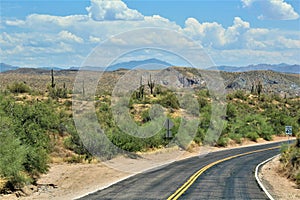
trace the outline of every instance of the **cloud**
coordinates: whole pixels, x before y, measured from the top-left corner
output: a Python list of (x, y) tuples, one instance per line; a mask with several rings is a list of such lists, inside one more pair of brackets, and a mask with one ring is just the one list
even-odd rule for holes
[[(84, 60), (84, 56), (88, 55), (95, 47), (100, 42), (104, 42), (113, 36), (127, 31), (144, 29), (144, 33), (143, 37), (132, 35), (129, 36), (133, 39), (129, 43), (127, 38), (121, 38), (124, 40), (111, 40), (111, 45), (107, 48), (114, 48), (121, 47), (119, 45), (128, 47), (140, 44), (147, 46), (163, 45), (167, 48), (171, 46), (180, 48), (194, 45), (187, 40), (170, 35), (166, 37), (159, 37), (159, 33), (148, 33), (146, 27), (157, 27), (177, 31), (193, 39), (195, 42), (208, 51), (214, 61), (219, 64), (234, 63), (238, 64), (243, 63), (264, 62), (268, 63), (268, 55), (271, 62), (283, 59), (281, 62), (292, 63), (290, 62), (299, 63), (299, 55), (300, 35), (299, 31), (284, 31), (275, 29), (253, 28), (250, 23), (239, 17), (234, 18), (231, 25), (226, 27), (217, 22), (200, 22), (194, 18), (188, 18), (182, 27), (166, 18), (157, 15), (149, 16), (144, 16), (139, 12), (128, 8), (126, 4), (121, 1), (100, 1), (92, 0), (87, 13), (80, 15), (59, 16), (39, 14), (30, 14), (23, 20), (18, 19), (12, 20), (2, 19), (0, 26), (3, 26), (0, 33), (0, 44), (1, 48), (0, 55), (3, 62), (17, 65), (24, 62), (32, 63), (32, 65), (59, 65), (63, 66), (74, 65), (78, 66)], [(249, 7), (253, 4), (255, 0), (243, 0), (245, 6)], [(262, 55), (261, 59), (258, 54)]]
[(60, 38), (66, 41), (70, 41), (73, 42), (71, 41), (78, 43), (83, 43), (84, 41), (83, 39), (77, 36), (70, 32), (66, 31), (61, 31), (58, 35)]
[(206, 47), (222, 48), (228, 45), (231, 45), (239, 41), (240, 38), (243, 34), (245, 32), (250, 28), (250, 24), (249, 23), (244, 21), (239, 17), (235, 17), (233, 23), (234, 24), (226, 29), (221, 24), (214, 22), (209, 22), (211, 23), (206, 22), (202, 24), (195, 19), (193, 18), (188, 18), (185, 23), (185, 28), (183, 29), (183, 33), (187, 34), (194, 39), (200, 41), (203, 46)]
[(79, 15), (61, 16), (46, 15), (40, 14), (30, 14), (26, 19), (26, 23), (23, 23), (23, 25), (28, 26), (33, 26), (37, 24), (38, 24), (57, 25), (61, 27), (65, 27), (72, 26), (76, 23), (79, 23), (84, 21), (88, 21), (88, 16), (83, 15)]
[(251, 5), (255, 0), (241, 0), (243, 4), (243, 7), (247, 7)]
[(26, 23), (22, 20), (9, 20), (5, 21), (5, 24), (9, 26), (20, 26), (25, 24)]
[(285, 63), (289, 63), (294, 64), (299, 62), (298, 55), (299, 57), (299, 51), (296, 51), (288, 49), (280, 51), (259, 50), (245, 49), (231, 49), (227, 50), (207, 50), (210, 55), (214, 60), (214, 61), (217, 65), (221, 65), (225, 63), (233, 63), (234, 66), (245, 66), (251, 64), (256, 64), (265, 63), (272, 64)]
[(97, 37), (91, 36), (89, 36), (89, 41), (93, 43), (97, 43), (101, 42), (101, 39)]
[(263, 14), (261, 14), (261, 15), (257, 17), (262, 20), (268, 19), (275, 20), (295, 20), (299, 18), (299, 15), (290, 4), (287, 3), (283, 0), (241, 0), (243, 4), (243, 7), (249, 7), (255, 3), (255, 2), (259, 3), (262, 6), (263, 10)]
[(91, 6), (90, 6), (86, 8), (89, 14), (88, 14), (92, 19), (97, 21), (112, 20), (143, 20), (144, 16), (136, 10), (130, 9), (129, 9), (125, 3), (120, 0), (106, 1), (108, 0), (91, 0)]
[(288, 38), (281, 36), (279, 36), (277, 41), (279, 46), (280, 46), (291, 49), (298, 49), (299, 51), (300, 47), (300, 40), (297, 40)]

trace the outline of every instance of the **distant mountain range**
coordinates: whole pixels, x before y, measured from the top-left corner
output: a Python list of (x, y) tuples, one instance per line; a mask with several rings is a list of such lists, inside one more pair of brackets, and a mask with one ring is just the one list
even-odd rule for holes
[(18, 69), (19, 67), (14, 66), (3, 63), (0, 63), (0, 73), (3, 72), (7, 71), (14, 70)]
[[(97, 71), (113, 71), (121, 69), (125, 69), (129, 70), (137, 68), (147, 69), (151, 69), (153, 70), (157, 69), (166, 68), (174, 65), (164, 61), (157, 59), (154, 58), (150, 59), (138, 61), (123, 62), (112, 65), (106, 68), (100, 66), (98, 67), (91, 66), (81, 67), (83, 68), (75, 67), (71, 67), (67, 69), (56, 67), (41, 67), (37, 69), (49, 70), (53, 69), (57, 71), (62, 70), (67, 70), (76, 71), (80, 69), (82, 70)], [(291, 65), (282, 63), (275, 65), (265, 64), (251, 65), (243, 67), (225, 66), (210, 67), (206, 70), (216, 70), (228, 72), (244, 72), (251, 71), (268, 70), (278, 72), (287, 73), (300, 74), (300, 65)], [(3, 63), (0, 63), (0, 72), (3, 72), (17, 69), (21, 67), (18, 67)]]
[[(102, 67), (87, 66), (80, 68), (81, 70), (100, 71), (114, 71), (122, 69), (126, 69), (129, 70), (138, 68), (139, 69), (147, 69), (151, 70), (165, 68), (172, 66), (174, 66), (173, 65), (164, 61), (162, 61), (158, 59), (153, 58), (151, 59), (136, 61), (123, 62), (111, 65), (108, 68)], [(79, 70), (79, 68), (74, 68), (74, 67), (70, 69), (75, 69)]]
[(267, 70), (285, 73), (289, 73), (300, 74), (300, 65), (291, 65), (283, 63), (276, 65), (265, 64), (251, 65), (244, 67), (223, 66), (211, 67), (207, 69), (209, 70), (217, 70), (229, 72), (243, 72), (252, 71)]

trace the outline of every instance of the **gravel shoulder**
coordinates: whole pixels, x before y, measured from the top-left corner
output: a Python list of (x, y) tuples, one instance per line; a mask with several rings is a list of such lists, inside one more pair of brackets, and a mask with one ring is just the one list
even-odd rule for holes
[[(232, 148), (238, 148), (242, 146), (258, 145), (264, 143), (269, 143), (261, 140), (256, 143), (254, 142), (246, 141), (241, 145), (233, 144), (226, 148), (206, 147), (201, 147), (195, 146), (188, 151), (184, 151), (180, 149), (164, 149), (162, 150), (138, 154), (138, 157), (132, 158), (121, 156), (118, 157), (106, 162), (91, 164), (69, 164), (65, 163), (55, 164), (51, 164), (49, 172), (46, 174), (41, 176), (37, 182), (38, 186), (33, 188), (27, 188), (27, 196), (16, 197), (16, 194), (0, 196), (0, 199), (7, 200), (15, 199), (28, 200), (32, 200), (51, 199), (55, 200), (66, 199), (72, 199), (80, 197), (109, 186), (110, 185), (121, 180), (134, 175), (143, 171), (168, 164), (177, 160), (180, 160), (195, 156), (203, 155), (210, 152), (224, 150)], [(286, 137), (275, 137), (273, 142), (283, 141), (287, 139)], [(277, 179), (277, 175), (272, 175), (273, 179)]]
[(295, 200), (299, 200), (300, 198), (300, 189), (297, 189), (297, 188), (296, 184), (292, 181), (283, 176), (279, 172), (280, 161), (279, 160), (279, 156), (277, 156), (269, 162), (262, 166), (262, 167), (259, 173), (259, 177), (262, 181), (264, 185), (274, 199), (279, 199), (286, 200), (284, 199)]

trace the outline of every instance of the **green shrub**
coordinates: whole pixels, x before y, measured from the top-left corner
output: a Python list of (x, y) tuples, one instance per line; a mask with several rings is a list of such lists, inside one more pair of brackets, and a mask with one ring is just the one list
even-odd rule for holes
[(242, 135), (234, 133), (230, 133), (229, 136), (229, 138), (233, 140), (239, 144), (242, 142)]
[(296, 183), (298, 186), (299, 188), (300, 186), (300, 169), (298, 173), (297, 173), (295, 177), (296, 181)]
[(77, 154), (82, 155), (86, 155), (87, 158), (89, 158), (92, 156), (88, 151), (82, 142), (77, 132), (74, 124), (70, 122), (66, 124), (66, 128), (70, 136), (66, 137), (64, 140), (64, 145), (67, 149), (71, 150)]
[(180, 105), (179, 107), (179, 103), (178, 100), (175, 94), (173, 93), (168, 93), (168, 94), (163, 96), (158, 102), (158, 103), (164, 107), (168, 108), (179, 109)]
[(142, 122), (145, 123), (151, 121), (151, 118), (149, 113), (149, 109), (145, 110), (141, 113)]
[(222, 147), (226, 147), (228, 145), (229, 139), (228, 137), (221, 136), (218, 140), (216, 144), (217, 146)]
[(289, 178), (295, 181), (299, 188), (300, 188), (300, 146), (299, 142), (296, 142), (296, 144), (292, 144), (291, 146), (286, 145), (288, 144), (282, 145), (281, 150), (280, 161), (282, 164), (282, 169), (285, 175)]
[(21, 145), (21, 143), (12, 133), (8, 132), (2, 132), (1, 130), (0, 135), (0, 147), (1, 145), (0, 152), (0, 177), (7, 179), (6, 188), (13, 190), (16, 188), (20, 188), (21, 187), (27, 182), (31, 179), (21, 172), (24, 171), (24, 164), (26, 161), (26, 150), (27, 150), (24, 145)]
[(234, 93), (234, 97), (245, 101), (247, 100), (247, 96), (244, 91), (240, 90), (238, 90)]
[(208, 105), (208, 100), (207, 99), (200, 96), (198, 97), (198, 101), (200, 109)]
[(23, 82), (17, 82), (13, 83), (14, 84), (8, 86), (8, 90), (13, 93), (29, 93), (31, 91), (30, 87)]
[(68, 92), (66, 88), (54, 88), (48, 87), (49, 95), (50, 97), (54, 99), (61, 98), (67, 98), (67, 96)]
[(51, 102), (40, 102), (34, 101), (28, 102), (24, 101), (22, 104), (16, 103), (12, 97), (8, 96), (4, 97), (0, 94), (0, 141), (0, 149), (1, 169), (0, 176), (8, 180), (8, 187), (13, 189), (36, 178), (41, 173), (48, 171), (48, 155), (51, 150), (49, 132), (57, 132), (59, 125), (59, 119), (58, 114), (55, 110)]
[(247, 135), (244, 135), (252, 141), (257, 142), (257, 140), (259, 137), (259, 135), (255, 132), (250, 132), (246, 134)]
[(231, 103), (229, 103), (228, 102), (227, 107), (226, 113), (228, 120), (232, 120), (236, 118), (237, 115), (237, 111), (235, 105)]

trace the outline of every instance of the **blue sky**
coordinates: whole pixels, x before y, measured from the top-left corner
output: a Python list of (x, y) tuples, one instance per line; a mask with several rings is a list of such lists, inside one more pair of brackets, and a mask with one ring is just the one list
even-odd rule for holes
[[(51, 66), (80, 66), (97, 46), (113, 36), (124, 32), (147, 27), (158, 27), (173, 30), (194, 40), (208, 55), (216, 65), (224, 65), (243, 66), (251, 64), (266, 63), (274, 64), (279, 63), (300, 64), (300, 0), (199, 0), (175, 1), (169, 0), (159, 1), (143, 0), (105, 1), (99, 0), (83, 1), (75, 0), (54, 1), (2, 0), (0, 4), (1, 11), (0, 28), (0, 62), (26, 67)], [(135, 59), (144, 59), (151, 57), (156, 57), (179, 66), (181, 62), (171, 57), (163, 56), (159, 57), (160, 53), (146, 54), (140, 52)], [(173, 47), (178, 44), (178, 40), (166, 42), (165, 46)], [(148, 38), (150, 43), (158, 38)], [(184, 48), (186, 43), (181, 43)], [(123, 59), (134, 59), (133, 57)]]

